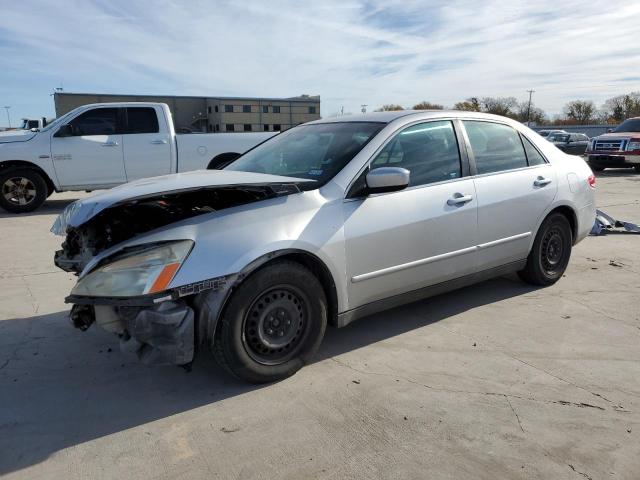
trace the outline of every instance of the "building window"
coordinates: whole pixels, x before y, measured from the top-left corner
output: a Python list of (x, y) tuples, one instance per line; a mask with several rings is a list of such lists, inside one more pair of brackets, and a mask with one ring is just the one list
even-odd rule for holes
[(251, 113), (251, 105), (243, 105), (243, 113)]
[(213, 125), (209, 123), (208, 126), (208, 131), (211, 132), (213, 131)]
[(273, 113), (281, 113), (280, 110), (280, 106), (273, 106), (272, 109)]
[(214, 108), (215, 112), (218, 113), (219, 111), (219, 107), (216, 105)]
[(264, 131), (269, 131), (269, 126), (268, 124), (264, 124)]
[(209, 114), (213, 113), (212, 112), (211, 106), (208, 106), (207, 109)]
[(225, 112), (228, 113), (233, 113), (233, 105), (225, 105)]
[(253, 131), (252, 130), (252, 125), (250, 124), (244, 124), (244, 131), (247, 132)]
[(220, 128), (219, 124), (216, 124), (215, 127), (215, 131), (218, 132), (219, 132), (220, 129), (219, 126)]
[(226, 130), (227, 132), (231, 132), (235, 131), (234, 124), (226, 124)]
[(264, 113), (268, 113), (268, 106), (266, 105), (265, 104), (262, 108), (262, 112)]
[(273, 126), (273, 130), (276, 131), (280, 131), (281, 129), (281, 125), (279, 124), (274, 124)]
[(309, 114), (316, 114), (316, 107), (314, 106), (310, 106), (308, 110), (309, 110)]

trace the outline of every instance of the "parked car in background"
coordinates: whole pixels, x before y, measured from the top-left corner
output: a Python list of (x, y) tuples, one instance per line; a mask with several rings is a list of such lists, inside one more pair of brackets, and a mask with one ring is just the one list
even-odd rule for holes
[(601, 171), (609, 167), (633, 167), (637, 173), (640, 173), (640, 117), (627, 119), (610, 132), (593, 138), (590, 143), (587, 152), (589, 164), (594, 171)]
[(146, 364), (185, 364), (191, 362), (197, 347), (210, 348), (218, 362), (232, 374), (250, 382), (267, 382), (290, 376), (311, 360), (320, 345), (327, 323), (342, 326), (372, 313), (514, 271), (532, 285), (549, 286), (560, 279), (568, 264), (572, 247), (588, 235), (595, 218), (594, 192), (595, 178), (585, 161), (559, 151), (521, 123), (502, 117), (474, 112), (424, 111), (398, 111), (326, 119), (294, 127), (247, 152), (221, 170), (172, 175), (137, 181), (82, 199), (65, 208), (51, 231), (67, 237), (55, 257), (57, 267), (80, 274), (68, 300), (73, 324), (84, 331), (94, 323), (120, 335), (122, 350), (135, 353)]
[(563, 130), (558, 129), (556, 130), (540, 130), (536, 132), (541, 136), (546, 138), (547, 137), (551, 134), (558, 133), (568, 133)]
[(589, 139), (587, 135), (578, 133), (551, 133), (547, 138), (548, 141), (552, 143), (558, 148), (566, 153), (574, 155), (583, 155), (585, 152), (589, 144)]
[(17, 213), (33, 211), (54, 191), (91, 190), (110, 188), (133, 180), (165, 174), (220, 167), (276, 133), (224, 133), (189, 135), (175, 135), (170, 109), (166, 104), (129, 102), (84, 105), (73, 110), (39, 130), (16, 130), (0, 134), (0, 208)]

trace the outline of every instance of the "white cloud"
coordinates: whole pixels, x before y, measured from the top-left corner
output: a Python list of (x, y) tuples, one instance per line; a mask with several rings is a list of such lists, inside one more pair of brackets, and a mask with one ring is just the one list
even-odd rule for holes
[(240, 2), (102, 1), (28, 2), (5, 2), (0, 17), (0, 101), (11, 102), (16, 112), (29, 109), (52, 110), (52, 102), (46, 95), (63, 80), (66, 90), (118, 93), (275, 96), (289, 96), (305, 93), (322, 95), (322, 115), (330, 115), (341, 108), (355, 113), (363, 103), (373, 107), (392, 102), (409, 106), (423, 99), (449, 105), (467, 97), (491, 95), (525, 97), (527, 88), (535, 88), (534, 103), (551, 113), (559, 112), (566, 101), (576, 98), (592, 99), (599, 104), (608, 97), (640, 88), (638, 69), (640, 54), (635, 46), (640, 16), (640, 4), (632, 1), (494, 1), (383, 1), (332, 0), (320, 2)]

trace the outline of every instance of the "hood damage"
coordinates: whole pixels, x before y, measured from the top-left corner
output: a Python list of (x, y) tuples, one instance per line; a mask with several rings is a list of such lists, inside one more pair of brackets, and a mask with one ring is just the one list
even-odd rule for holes
[(72, 220), (74, 213), (82, 207), (81, 200), (70, 205), (60, 216), (51, 230), (57, 234), (67, 234), (61, 249), (55, 252), (54, 261), (55, 265), (65, 271), (79, 274), (94, 256), (120, 243), (147, 232), (189, 218), (241, 205), (301, 192), (300, 182), (293, 181), (289, 183), (284, 182), (257, 184), (219, 185), (181, 190), (161, 192), (122, 200), (109, 206), (79, 225), (74, 225)]

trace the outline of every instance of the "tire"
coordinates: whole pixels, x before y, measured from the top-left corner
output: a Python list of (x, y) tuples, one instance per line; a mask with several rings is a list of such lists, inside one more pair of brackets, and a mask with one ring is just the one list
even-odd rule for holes
[(600, 172), (604, 171), (605, 167), (596, 165), (590, 165), (590, 168), (595, 172)]
[(281, 261), (266, 266), (248, 277), (231, 296), (214, 335), (213, 352), (216, 361), (235, 377), (253, 383), (262, 383), (280, 380), (292, 375), (309, 362), (320, 346), (327, 324), (327, 303), (322, 285), (310, 271), (298, 263), (289, 261)]
[(17, 213), (24, 213), (34, 211), (42, 205), (48, 196), (48, 190), (47, 185), (44, 179), (37, 171), (26, 168), (17, 168), (4, 170), (0, 172), (0, 206), (8, 212)]
[(640, 175), (640, 165), (634, 165), (634, 169), (635, 173), (639, 173)]
[(518, 272), (521, 279), (528, 283), (539, 286), (548, 286), (557, 282), (562, 276), (569, 262), (573, 242), (571, 228), (568, 220), (563, 214), (555, 213), (547, 217), (543, 222), (537, 234), (530, 252), (524, 269)]

